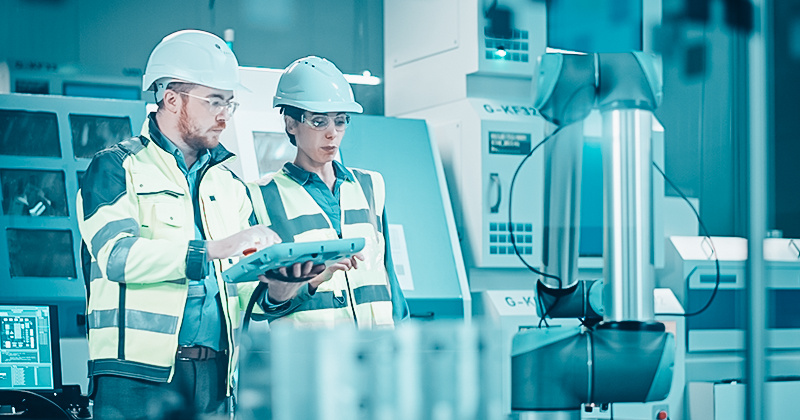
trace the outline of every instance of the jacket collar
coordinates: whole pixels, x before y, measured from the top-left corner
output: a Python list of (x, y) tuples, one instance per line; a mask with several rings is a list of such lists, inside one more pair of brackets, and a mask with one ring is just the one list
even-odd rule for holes
[[(312, 172), (307, 171), (291, 162), (287, 162), (283, 168), (283, 172), (293, 180), (299, 184), (304, 185), (310, 181), (313, 174)], [(334, 159), (333, 163), (334, 173), (337, 179), (341, 179), (343, 181), (347, 181), (354, 182), (354, 177), (350, 171), (342, 164)]]

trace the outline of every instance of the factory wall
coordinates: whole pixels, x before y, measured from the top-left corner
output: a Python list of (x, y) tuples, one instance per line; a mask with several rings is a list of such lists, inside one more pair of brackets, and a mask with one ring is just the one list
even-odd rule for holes
[[(360, 73), (365, 70), (383, 76), (383, 0), (209, 0), (143, 1), (104, 0), (1, 0), (0, 5), (0, 62), (7, 61), (11, 71), (19, 70), (115, 77), (133, 86), (139, 83), (149, 51), (166, 33), (183, 28), (197, 28), (223, 35), (224, 29), (235, 29), (234, 49), (243, 66), (282, 68), (298, 57), (313, 54), (328, 57), (346, 73)], [(665, 170), (687, 195), (700, 199), (700, 212), (712, 235), (745, 235), (747, 178), (746, 35), (726, 25), (723, 8), (713, 1), (707, 22), (676, 20), (665, 5), (660, 38), (664, 69), (664, 101), (657, 113), (666, 129)], [(794, 37), (799, 2), (776, 2), (775, 43), (775, 80), (782, 85), (775, 96), (775, 138), (772, 173), (770, 228), (784, 230), (786, 236), (797, 237), (800, 233), (800, 199), (793, 192), (794, 161), (799, 144), (792, 140), (800, 122), (793, 115), (797, 84), (791, 83), (798, 61)], [(368, 114), (383, 115), (383, 90), (355, 85), (355, 93)]]
[[(309, 55), (321, 55), (333, 61), (345, 73), (360, 73), (367, 69), (377, 75), (383, 74), (383, 1), (365, 0), (320, 1), (316, 0), (178, 0), (174, 1), (76, 0), (1, 0), (0, 5), (0, 62), (7, 60), (12, 73), (18, 65), (24, 70), (36, 68), (46, 71), (89, 74), (118, 77), (133, 84), (139, 83), (149, 53), (162, 37), (175, 30), (190, 28), (206, 30), (222, 36), (225, 29), (235, 29), (234, 50), (242, 66), (284, 68), (295, 59)], [(382, 115), (382, 92), (377, 89), (362, 89), (356, 88), (356, 94), (368, 113)]]

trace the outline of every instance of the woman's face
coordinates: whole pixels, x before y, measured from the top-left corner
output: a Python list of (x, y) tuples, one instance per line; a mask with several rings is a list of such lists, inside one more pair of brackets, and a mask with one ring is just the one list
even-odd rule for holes
[(294, 135), (299, 156), (319, 165), (332, 162), (335, 158), (350, 118), (345, 112), (315, 113), (304, 111), (300, 122), (290, 117), (286, 117), (287, 131)]

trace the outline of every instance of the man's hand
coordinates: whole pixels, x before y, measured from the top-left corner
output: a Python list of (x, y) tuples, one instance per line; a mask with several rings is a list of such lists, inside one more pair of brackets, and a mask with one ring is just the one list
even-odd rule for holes
[(210, 240), (206, 242), (207, 250), (207, 258), (210, 260), (227, 258), (235, 256), (242, 256), (245, 250), (252, 249), (259, 250), (281, 242), (280, 238), (274, 231), (267, 227), (262, 225), (256, 225), (220, 240)]
[(289, 267), (282, 267), (259, 277), (259, 280), (268, 284), (269, 299), (273, 302), (284, 302), (296, 296), (298, 290), (309, 283), (310, 292), (314, 293), (320, 284), (331, 279), (333, 275), (336, 271), (347, 271), (358, 266), (358, 260), (363, 261), (364, 257), (361, 253), (357, 253), (350, 258), (346, 258), (338, 261), (326, 267), (323, 265), (315, 265), (310, 261), (303, 263), (296, 263)]

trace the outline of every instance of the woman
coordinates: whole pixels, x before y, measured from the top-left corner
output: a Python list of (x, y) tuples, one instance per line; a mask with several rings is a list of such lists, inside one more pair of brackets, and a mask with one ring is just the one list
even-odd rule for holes
[(280, 108), (290, 142), (298, 148), (294, 161), (286, 164), (281, 170), (250, 185), (257, 217), (260, 223), (267, 225), (279, 234), (284, 242), (301, 242), (360, 237), (365, 238), (366, 244), (361, 253), (326, 270), (306, 283), (292, 283), (269, 278), (267, 319), (289, 321), (299, 325), (331, 327), (341, 324), (354, 324), (361, 328), (394, 326), (393, 314), (398, 318), (406, 318), (408, 310), (392, 269), (387, 269), (385, 217), (384, 213), (385, 193), (383, 177), (377, 172), (345, 167), (335, 159), (350, 120), (349, 112), (362, 113), (362, 108), (355, 100), (350, 86), (336, 66), (326, 59), (312, 56), (294, 61), (281, 76), (272, 105)]

